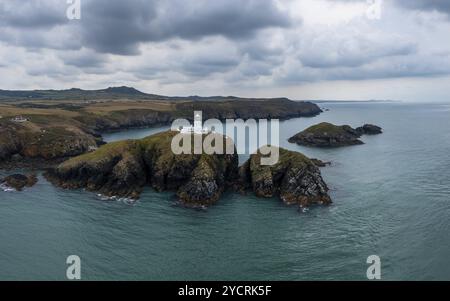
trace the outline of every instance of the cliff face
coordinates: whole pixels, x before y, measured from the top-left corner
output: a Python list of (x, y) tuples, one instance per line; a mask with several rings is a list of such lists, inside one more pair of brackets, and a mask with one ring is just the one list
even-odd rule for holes
[(361, 127), (354, 129), (348, 125), (338, 126), (325, 122), (310, 127), (303, 131), (295, 135), (289, 139), (289, 142), (307, 146), (324, 147), (336, 147), (365, 144), (359, 139), (362, 135), (373, 135), (382, 133), (382, 129), (378, 126), (367, 124)]
[(257, 196), (267, 198), (279, 196), (282, 201), (289, 205), (296, 204), (305, 207), (315, 204), (329, 205), (332, 201), (328, 194), (328, 188), (321, 175), (320, 171), (313, 161), (300, 153), (279, 148), (279, 160), (277, 164), (270, 166), (264, 166), (260, 165), (261, 153), (253, 154), (250, 158), (239, 170), (240, 180), (241, 185), (252, 190)]
[(298, 117), (306, 117), (315, 116), (323, 112), (317, 105), (309, 102), (297, 102), (286, 99), (277, 99), (275, 100), (258, 101), (244, 100), (240, 101), (206, 102), (188, 102), (177, 104), (175, 116), (183, 118), (193, 118), (193, 111), (203, 111), (203, 117), (208, 119), (213, 118), (221, 120), (230, 119), (248, 119), (252, 118), (257, 119), (286, 119)]
[(167, 112), (160, 112), (152, 110), (144, 110), (129, 109), (131, 110), (115, 111), (105, 115), (91, 114), (83, 114), (74, 118), (76, 120), (87, 126), (94, 131), (98, 132), (111, 131), (129, 128), (152, 126), (168, 124), (174, 119), (171, 113)]
[(17, 153), (20, 151), (22, 142), (18, 139), (17, 135), (14, 134), (14, 130), (12, 130), (3, 126), (0, 126), (0, 162), (9, 159), (12, 155)]
[(113, 143), (105, 145), (95, 152), (76, 157), (61, 164), (57, 167), (48, 171), (45, 175), (52, 183), (67, 189), (81, 188), (85, 188), (91, 191), (96, 191), (109, 196), (123, 196), (138, 197), (142, 189), (147, 180), (147, 175), (140, 147), (136, 141), (122, 141), (124, 142)]
[(35, 159), (42, 159), (47, 160), (75, 156), (86, 152), (90, 149), (97, 147), (102, 142), (97, 138), (90, 134), (75, 128), (68, 128), (57, 126), (39, 126), (31, 122), (23, 123), (18, 123), (8, 122), (0, 124), (0, 162), (8, 160), (15, 156), (20, 158)]
[(236, 177), (238, 166), (238, 160), (237, 155), (175, 155), (171, 150), (172, 137), (177, 133), (174, 132), (165, 132), (139, 140), (131, 140), (113, 143), (105, 145), (95, 152), (87, 154), (68, 160), (57, 167), (48, 171), (45, 176), (53, 183), (64, 188), (86, 188), (91, 191), (96, 191), (108, 196), (114, 196), (138, 198), (144, 186), (148, 185), (159, 191), (176, 191), (181, 202), (189, 206), (200, 206), (209, 205), (217, 201), (228, 184), (228, 180)]

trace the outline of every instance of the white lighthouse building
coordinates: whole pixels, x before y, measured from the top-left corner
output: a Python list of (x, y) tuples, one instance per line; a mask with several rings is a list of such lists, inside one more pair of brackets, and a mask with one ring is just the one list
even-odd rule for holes
[(200, 111), (195, 111), (194, 114), (194, 124), (193, 126), (183, 127), (180, 132), (183, 133), (205, 134), (207, 134), (210, 132), (208, 128), (207, 127), (203, 127), (202, 120), (202, 112)]

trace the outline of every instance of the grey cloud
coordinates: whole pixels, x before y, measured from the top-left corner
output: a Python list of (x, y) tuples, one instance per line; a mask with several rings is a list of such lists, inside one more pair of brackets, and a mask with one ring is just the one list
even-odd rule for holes
[[(303, 15), (289, 17), (290, 12), (278, 9), (275, 0), (82, 0), (82, 19), (78, 21), (68, 21), (65, 16), (66, 0), (0, 0), (0, 53), (4, 44), (4, 54), (12, 53), (19, 49), (26, 50), (16, 64), (8, 57), (1, 70), (17, 68), (35, 77), (49, 77), (59, 82), (91, 74), (106, 76), (91, 77), (99, 81), (120, 77), (140, 81), (151, 81), (161, 86), (173, 84), (195, 83), (201, 80), (210, 81), (215, 85), (231, 83), (238, 87), (253, 83), (298, 83), (306, 81), (351, 80), (421, 76), (431, 77), (450, 73), (450, 63), (448, 53), (450, 46), (438, 31), (434, 33), (416, 22), (417, 16), (410, 9), (447, 12), (450, 1), (422, 1), (418, 0), (389, 2), (391, 13), (376, 22), (360, 18), (330, 26), (303, 24), (299, 21)], [(425, 14), (435, 24), (441, 28), (449, 24), (444, 17), (434, 18), (433, 14)], [(33, 62), (26, 57), (33, 53)], [(446, 55), (438, 55), (439, 50)]]
[(69, 21), (66, 17), (66, 6), (65, 1), (52, 0), (48, 1), (40, 0), (0, 0), (0, 26), (32, 29), (47, 28), (67, 23)]
[(363, 36), (353, 37), (344, 37), (343, 39), (337, 38), (337, 39), (327, 35), (320, 39), (315, 39), (301, 47), (299, 58), (303, 65), (307, 67), (316, 68), (351, 67), (357, 67), (382, 58), (393, 56), (405, 56), (413, 54), (417, 52), (417, 46), (412, 42), (393, 41), (389, 39), (379, 41), (375, 41), (368, 39)]
[(234, 39), (251, 35), (260, 29), (271, 27), (283, 27), (289, 25), (288, 17), (281, 12), (272, 1), (248, 0), (216, 0), (212, 1), (202, 0), (183, 1), (179, 0), (155, 0), (151, 1), (135, 0), (128, 1), (114, 0), (97, 0), (90, 1), (83, 6), (82, 28), (84, 45), (92, 48), (98, 51), (124, 55), (134, 55), (139, 53), (138, 47), (142, 42), (163, 41), (171, 38), (192, 39), (198, 39), (206, 36), (219, 35)]
[[(61, 49), (65, 47), (72, 49), (86, 47), (101, 53), (109, 53), (123, 55), (139, 55), (139, 47), (142, 43), (151, 42), (160, 42), (175, 38), (187, 40), (198, 40), (208, 36), (223, 36), (232, 40), (251, 37), (259, 30), (271, 27), (287, 27), (290, 23), (288, 15), (277, 8), (274, 0), (189, 0), (85, 0), (81, 1), (82, 7), (81, 20), (75, 20), (69, 21), (66, 17), (66, 11), (68, 4), (63, 0), (0, 0), (0, 39), (18, 45), (46, 48), (54, 48)], [(32, 34), (40, 38), (28, 43)], [(48, 33), (53, 30), (51, 36), (55, 43), (49, 42)], [(73, 40), (69, 41), (64, 36), (71, 36)]]
[(225, 72), (231, 69), (239, 64), (239, 60), (236, 58), (211, 58), (207, 59), (198, 59), (188, 62), (183, 65), (183, 70), (190, 75), (199, 76), (206, 76), (212, 73)]
[(246, 40), (243, 42), (239, 43), (240, 52), (244, 55), (248, 55), (250, 59), (257, 61), (263, 61), (265, 62), (270, 61), (274, 61), (277, 63), (281, 63), (280, 59), (284, 56), (285, 49), (284, 45), (270, 45), (270, 41), (268, 40), (266, 35), (262, 35), (251, 40)]
[[(450, 14), (450, 1), (446, 0), (392, 0), (393, 4), (394, 3), (401, 7), (409, 9), (417, 10), (432, 11), (438, 11), (443, 13)], [(352, 2), (367, 2), (367, 0), (327, 0), (331, 2), (335, 1), (351, 3)], [(387, 1), (391, 1), (391, 0), (387, 0)]]
[(73, 66), (80, 68), (98, 68), (103, 66), (107, 61), (106, 55), (99, 54), (92, 51), (81, 50), (79, 51), (67, 51), (61, 54), (59, 57), (66, 65)]
[(289, 84), (305, 82), (312, 82), (326, 80), (330, 81), (339, 80), (354, 80), (382, 79), (393, 78), (418, 77), (431, 77), (443, 75), (448, 75), (450, 72), (450, 56), (446, 55), (440, 55), (436, 56), (428, 55), (412, 55), (410, 56), (385, 58), (385, 59), (355, 67), (338, 67), (326, 69), (321, 69), (298, 66), (294, 66), (287, 72), (277, 77), (276, 82), (280, 84)]
[(411, 9), (424, 10), (434, 10), (448, 14), (450, 14), (450, 1), (446, 0), (396, 0), (396, 4), (397, 3), (401, 6)]

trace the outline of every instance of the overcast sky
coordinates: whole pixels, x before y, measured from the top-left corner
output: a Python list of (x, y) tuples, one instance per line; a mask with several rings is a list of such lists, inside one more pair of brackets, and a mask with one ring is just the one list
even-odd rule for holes
[(108, 0), (81, 0), (81, 20), (69, 20), (66, 15), (67, 0), (0, 0), (0, 89), (56, 89), (76, 87), (90, 89), (121, 85), (133, 86), (145, 92), (172, 95), (230, 95), (262, 97), (286, 96), (295, 99), (392, 99), (408, 101), (450, 101), (450, 0), (384, 0), (380, 14), (373, 14), (373, 7), (365, 0)]

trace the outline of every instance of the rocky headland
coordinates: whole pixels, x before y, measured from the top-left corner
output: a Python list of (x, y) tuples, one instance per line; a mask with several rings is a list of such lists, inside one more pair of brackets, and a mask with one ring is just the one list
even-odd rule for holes
[[(186, 155), (175, 155), (171, 150), (171, 140), (177, 132), (168, 131), (139, 140), (129, 140), (102, 145), (97, 151), (73, 158), (46, 172), (45, 177), (55, 185), (68, 189), (82, 188), (108, 196), (126, 197), (138, 199), (144, 187), (149, 186), (158, 191), (175, 191), (181, 204), (191, 207), (209, 206), (218, 201), (224, 191), (229, 188), (237, 189), (241, 191), (252, 190), (258, 197), (280, 197), (287, 205), (297, 204), (304, 207), (316, 204), (330, 204), (331, 200), (327, 193), (328, 189), (317, 166), (310, 159), (299, 153), (281, 149), (278, 163), (272, 166), (262, 166), (260, 162), (261, 156), (259, 152), (253, 155), (244, 165), (238, 168), (238, 154)], [(216, 133), (224, 140), (224, 147), (233, 141)]]
[(90, 191), (95, 191), (107, 196), (127, 197), (137, 199), (145, 186), (150, 186), (158, 191), (175, 191), (183, 205), (195, 207), (209, 205), (217, 201), (232, 179), (236, 178), (238, 171), (238, 158), (237, 154), (229, 155), (184, 154), (176, 155), (171, 151), (172, 138), (178, 133), (169, 131), (138, 140), (130, 140), (111, 143), (100, 147), (97, 151), (79, 156), (66, 161), (55, 168), (49, 169), (45, 175), (48, 180), (57, 185), (64, 188), (85, 188)]
[(377, 126), (369, 124), (354, 129), (348, 125), (337, 126), (326, 122), (324, 122), (310, 127), (290, 138), (289, 142), (305, 146), (324, 147), (338, 147), (364, 144), (359, 138), (363, 135), (373, 135), (382, 133), (382, 129)]

